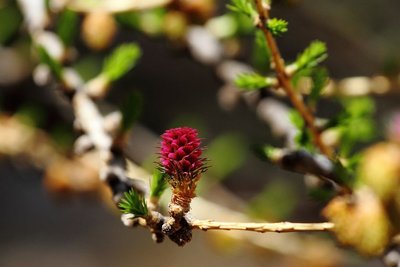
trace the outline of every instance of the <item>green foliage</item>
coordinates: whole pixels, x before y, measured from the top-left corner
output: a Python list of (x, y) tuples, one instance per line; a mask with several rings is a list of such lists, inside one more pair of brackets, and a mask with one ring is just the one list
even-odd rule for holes
[(309, 97), (309, 100), (310, 104), (315, 105), (319, 99), (322, 92), (328, 81), (329, 76), (327, 70), (324, 68), (316, 68), (312, 71), (311, 76), (313, 83)]
[(294, 72), (292, 78), (291, 76), (291, 81), (295, 88), (296, 86), (297, 88), (299, 82), (301, 78), (306, 77), (311, 77), (313, 70), (311, 69), (303, 69), (301, 70), (297, 70)]
[(241, 13), (231, 12), (233, 13), (229, 13), (236, 22), (237, 26), (237, 30), (236, 34), (239, 35), (248, 35), (254, 32), (254, 23), (251, 18), (250, 18), (246, 16)]
[(241, 35), (246, 35), (250, 34), (254, 32), (254, 19), (257, 14), (250, 0), (233, 0), (230, 2), (232, 3), (227, 5), (227, 8), (233, 12), (229, 13), (232, 17), (236, 23), (237, 27), (237, 29), (236, 34)]
[(124, 12), (122, 13), (116, 14), (116, 16), (115, 17), (118, 22), (118, 23), (131, 28), (138, 29), (139, 27), (139, 13), (137, 12)]
[(273, 161), (276, 156), (280, 153), (280, 149), (276, 148), (272, 146), (267, 145), (265, 146), (255, 146), (254, 149), (255, 154), (261, 159), (265, 161)]
[(295, 127), (299, 129), (303, 128), (305, 124), (303, 119), (300, 114), (296, 110), (292, 110), (289, 115), (289, 118), (292, 123)]
[(234, 81), (237, 86), (242, 89), (249, 90), (257, 90), (263, 88), (268, 87), (274, 84), (274, 79), (267, 77), (265, 77), (256, 73), (242, 73), (244, 74), (239, 74)]
[(326, 124), (325, 128), (332, 128), (338, 130), (340, 135), (340, 148), (339, 153), (341, 157), (348, 158), (353, 149), (353, 146), (361, 142), (367, 142), (374, 138), (376, 134), (373, 116), (375, 109), (374, 103), (369, 97), (360, 97), (358, 98), (353, 98), (342, 100), (343, 110), (337, 116), (333, 118)]
[(333, 187), (330, 183), (326, 183), (326, 184), (313, 187), (309, 187), (307, 193), (309, 197), (313, 199), (321, 202), (325, 202), (328, 201), (333, 198), (337, 194)]
[(163, 173), (157, 169), (155, 170), (154, 170), (150, 185), (150, 196), (153, 197), (160, 198), (163, 193), (168, 186), (166, 179), (166, 173)]
[(262, 192), (252, 199), (249, 204), (249, 213), (253, 216), (262, 219), (270, 221), (279, 221), (284, 219), (288, 217), (293, 211), (295, 207), (297, 201), (297, 195), (295, 190), (291, 184), (281, 180), (272, 183), (268, 185), (264, 188)]
[(233, 14), (234, 13), (228, 13), (223, 15), (215, 17), (207, 21), (207, 28), (218, 38), (223, 39), (233, 37), (238, 33), (238, 29), (239, 27), (238, 23)]
[(143, 31), (145, 33), (151, 35), (157, 35), (161, 33), (164, 25), (164, 20), (166, 12), (165, 8), (152, 8), (154, 9), (145, 10), (140, 12), (134, 11), (136, 12), (125, 12), (117, 15), (116, 18), (118, 22), (125, 26)]
[(52, 127), (50, 133), (50, 138), (51, 136), (53, 142), (57, 149), (65, 153), (67, 153), (73, 145), (75, 140), (74, 132), (71, 126), (64, 123), (58, 123)]
[(60, 16), (57, 24), (56, 31), (58, 35), (66, 46), (68, 46), (72, 44), (75, 37), (77, 33), (79, 19), (78, 15), (74, 12), (70, 10), (65, 10)]
[(139, 28), (144, 32), (150, 35), (156, 35), (161, 33), (163, 29), (164, 25), (164, 20), (166, 12), (166, 10), (162, 8), (158, 8), (156, 9), (152, 9), (139, 13)]
[(342, 164), (339, 160), (335, 160), (334, 163), (334, 168), (333, 172), (334, 172), (336, 177), (339, 179), (339, 183), (345, 185), (346, 185), (351, 188), (353, 187), (355, 181), (354, 177), (353, 172), (350, 168), (348, 168)]
[(254, 43), (252, 51), (252, 62), (255, 67), (260, 70), (265, 71), (270, 69), (270, 62), (271, 56), (270, 51), (263, 33), (260, 29), (255, 32), (254, 39)]
[(212, 167), (209, 171), (210, 175), (214, 178), (220, 179), (224, 178), (242, 166), (246, 159), (247, 154), (246, 143), (242, 136), (234, 133), (228, 133), (217, 137), (211, 144), (209, 144), (207, 149), (205, 152), (207, 157), (212, 163)]
[(375, 110), (375, 106), (374, 103), (371, 98), (367, 97), (361, 97), (357, 98), (349, 98), (342, 101), (345, 107), (346, 112), (349, 116), (354, 117), (364, 117), (372, 115)]
[(298, 131), (300, 132), (295, 136), (294, 140), (298, 148), (303, 148), (309, 152), (314, 152), (315, 150), (315, 148), (312, 139), (313, 141), (310, 131), (305, 127)]
[(361, 98), (347, 99), (342, 102), (345, 108), (344, 112), (339, 115), (338, 122), (338, 127), (341, 132), (341, 141), (340, 152), (341, 156), (347, 157), (352, 150), (354, 145), (360, 142), (366, 142), (371, 140), (375, 135), (375, 127), (373, 118), (373, 114), (375, 109), (373, 101), (367, 97)]
[(49, 67), (51, 71), (55, 76), (58, 80), (62, 80), (63, 74), (63, 70), (61, 64), (55, 60), (49, 55), (44, 47), (40, 46), (38, 46), (37, 49), (40, 61), (44, 64), (45, 64)]
[(228, 4), (227, 7), (231, 11), (246, 15), (247, 16), (251, 18), (257, 16), (257, 12), (254, 7), (252, 3), (248, 0), (231, 0), (231, 4)]
[(345, 162), (344, 166), (348, 171), (349, 173), (354, 174), (356, 171), (362, 159), (362, 154), (360, 153), (355, 153), (350, 157), (346, 159), (346, 164)]
[(121, 109), (122, 115), (122, 132), (128, 131), (137, 120), (138, 119), (143, 107), (143, 97), (140, 92), (136, 91), (134, 91), (128, 96), (123, 104)]
[(272, 18), (270, 20), (269, 18), (266, 24), (267, 29), (271, 32), (273, 36), (277, 37), (288, 31), (288, 22), (282, 19)]
[(315, 67), (321, 62), (327, 58), (327, 49), (325, 43), (324, 43), (320, 41), (313, 41), (297, 58), (295, 62), (296, 66), (296, 70), (299, 71), (303, 69), (307, 69)]
[(84, 81), (88, 81), (96, 77), (101, 71), (102, 67), (101, 62), (102, 64), (102, 59), (99, 55), (95, 54), (84, 56), (83, 56), (77, 59), (77, 60), (72, 66), (74, 70), (78, 72), (80, 76)]
[(148, 213), (147, 205), (143, 196), (138, 193), (132, 189), (127, 192), (124, 193), (124, 195), (121, 200), (118, 204), (118, 206), (121, 212), (134, 214), (135, 217), (142, 217), (147, 215)]
[(18, 30), (22, 21), (22, 17), (17, 7), (12, 5), (5, 5), (4, 2), (2, 6), (0, 3), (0, 44), (3, 45), (7, 43)]
[(313, 143), (311, 134), (309, 130), (306, 126), (304, 121), (300, 114), (296, 110), (292, 110), (289, 115), (289, 117), (294, 126), (298, 129), (298, 133), (297, 134), (294, 138), (294, 140), (298, 148), (302, 148), (310, 152), (314, 152), (315, 148)]
[(262, 152), (265, 157), (265, 159), (270, 160), (274, 158), (277, 154), (278, 152), (279, 154), (280, 149), (277, 148), (272, 146), (264, 146), (262, 150)]
[(136, 63), (141, 55), (141, 51), (138, 45), (133, 43), (128, 44), (124, 44), (115, 49), (111, 55), (104, 61), (102, 73), (111, 81), (115, 81), (121, 77), (134, 67)]
[(35, 103), (25, 103), (18, 109), (17, 114), (18, 118), (26, 124), (36, 128), (40, 127), (44, 127), (47, 119), (47, 113), (43, 106), (40, 105)]

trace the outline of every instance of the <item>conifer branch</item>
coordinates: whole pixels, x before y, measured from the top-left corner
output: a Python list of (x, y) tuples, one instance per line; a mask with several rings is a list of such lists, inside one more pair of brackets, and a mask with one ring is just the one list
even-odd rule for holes
[(269, 18), (269, 6), (264, 6), (262, 0), (255, 0), (257, 10), (259, 17), (259, 19), (257, 23), (257, 27), (261, 29), (264, 34), (266, 40), (269, 48), (270, 49), (275, 70), (279, 83), (284, 90), (293, 105), (298, 111), (301, 115), (310, 131), (312, 135), (314, 144), (316, 145), (323, 154), (332, 159), (333, 153), (332, 149), (324, 144), (321, 138), (320, 132), (315, 125), (315, 118), (311, 111), (305, 104), (300, 95), (297, 94), (292, 84), (291, 83), (290, 78), (285, 69), (284, 61), (281, 55), (275, 39), (272, 34), (265, 25)]

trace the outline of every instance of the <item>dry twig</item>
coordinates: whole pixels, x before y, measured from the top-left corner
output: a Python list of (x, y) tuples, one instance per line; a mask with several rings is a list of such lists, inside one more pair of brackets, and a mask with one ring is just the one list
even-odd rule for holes
[(249, 223), (227, 222), (221, 222), (209, 220), (191, 220), (191, 226), (198, 229), (203, 230), (233, 230), (252, 231), (262, 233), (270, 232), (281, 233), (289, 232), (312, 231), (324, 231), (331, 230), (334, 226), (334, 224), (328, 222), (320, 223), (294, 223), (290, 222), (268, 223)]

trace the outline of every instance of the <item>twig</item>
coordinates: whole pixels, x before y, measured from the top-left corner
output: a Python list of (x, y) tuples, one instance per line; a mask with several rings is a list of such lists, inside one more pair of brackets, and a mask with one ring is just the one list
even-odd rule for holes
[[(340, 262), (342, 258), (342, 255), (338, 248), (330, 242), (316, 235), (307, 235), (307, 239), (299, 233), (273, 234), (268, 235), (258, 234), (248, 231), (219, 231), (213, 231), (208, 234), (222, 235), (233, 242), (231, 243), (250, 244), (258, 249), (262, 249), (293, 259), (299, 259), (304, 262), (304, 265), (331, 266), (341, 266)], [(238, 211), (237, 207), (242, 206), (242, 200), (238, 199), (233, 193), (220, 186), (213, 187), (207, 194), (217, 195), (222, 199), (224, 203), (228, 203), (223, 206), (200, 197), (196, 198), (192, 204), (193, 212), (197, 218), (208, 218), (212, 213), (214, 219), (219, 221), (242, 222), (251, 222), (249, 217), (244, 213)], [(229, 208), (225, 205), (236, 208)]]
[[(316, 231), (328, 231), (334, 228), (334, 224), (329, 222), (317, 223), (301, 223), (283, 222), (273, 223), (231, 222), (223, 222), (211, 220), (188, 219), (188, 222), (193, 229), (206, 230), (233, 230), (250, 231), (264, 233), (269, 232), (282, 233), (293, 232)], [(227, 213), (231, 219), (246, 220), (246, 218), (243, 214), (234, 212), (234, 211), (223, 208), (213, 203), (208, 202), (201, 198), (197, 198), (196, 201), (198, 205), (194, 204), (194, 214), (202, 216), (206, 216), (210, 214), (220, 214)], [(135, 219), (131, 216), (127, 215), (123, 215), (123, 220), (126, 225), (131, 225), (133, 224), (128, 222), (134, 220), (140, 225), (144, 227), (148, 226), (149, 218), (145, 219), (143, 218)], [(153, 212), (150, 216), (153, 214), (161, 215)], [(219, 219), (223, 219), (220, 215)], [(134, 163), (130, 163), (131, 166)]]
[(284, 62), (282, 58), (278, 47), (274, 38), (269, 30), (265, 27), (265, 23), (266, 23), (269, 17), (269, 13), (266, 7), (263, 6), (262, 0), (255, 0), (256, 5), (259, 16), (259, 21), (256, 26), (261, 29), (263, 32), (269, 48), (271, 52), (275, 70), (278, 80), (281, 86), (284, 90), (293, 105), (298, 111), (301, 115), (310, 131), (312, 135), (314, 144), (320, 149), (321, 153), (325, 154), (327, 157), (331, 158), (333, 155), (332, 149), (324, 144), (322, 141), (320, 133), (315, 125), (315, 119), (311, 111), (305, 104), (301, 97), (295, 91), (286, 72)]
[[(334, 228), (334, 224), (329, 222), (315, 223), (297, 223), (287, 222), (269, 223), (233, 222), (225, 222), (210, 220), (205, 220), (193, 219), (188, 222), (193, 229), (197, 229), (206, 231), (211, 230), (220, 230), (231, 231), (235, 230), (244, 231), (263, 233), (273, 232), (274, 233), (302, 232), (319, 231), (329, 231)], [(131, 216), (125, 216), (124, 221), (134, 220), (139, 225), (143, 227), (148, 227), (152, 217), (146, 218), (139, 218), (135, 219)], [(160, 216), (159, 212), (157, 216)], [(164, 219), (166, 217), (161, 217)]]
[(293, 223), (289, 222), (267, 223), (248, 223), (226, 222), (221, 222), (209, 220), (193, 220), (190, 225), (194, 228), (202, 230), (231, 230), (252, 231), (262, 233), (270, 232), (281, 233), (290, 232), (313, 231), (326, 231), (330, 230), (334, 228), (334, 224), (329, 222), (317, 223)]

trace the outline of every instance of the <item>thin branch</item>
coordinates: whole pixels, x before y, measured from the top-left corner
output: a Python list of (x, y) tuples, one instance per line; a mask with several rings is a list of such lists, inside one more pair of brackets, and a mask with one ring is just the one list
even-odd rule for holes
[[(240, 222), (225, 222), (210, 220), (189, 219), (187, 222), (192, 229), (197, 229), (206, 231), (209, 230), (222, 230), (229, 231), (234, 230), (264, 233), (271, 232), (278, 233), (299, 232), (322, 231), (329, 231), (334, 228), (334, 224), (329, 222), (315, 223), (296, 223), (288, 222), (266, 223)], [(152, 212), (145, 218), (134, 218), (134, 214), (123, 214), (122, 219), (125, 225), (130, 226), (139, 225), (143, 227), (149, 227), (154, 229), (154, 222), (164, 221), (168, 218), (157, 212)]]
[(192, 227), (196, 229), (205, 230), (233, 230), (250, 231), (262, 233), (270, 232), (281, 233), (291, 232), (314, 231), (328, 231), (334, 229), (334, 224), (329, 222), (317, 223), (293, 223), (289, 222), (267, 223), (249, 223), (227, 222), (221, 222), (209, 220), (194, 220), (190, 222)]
[(269, 17), (269, 13), (267, 7), (263, 6), (262, 0), (255, 0), (255, 1), (259, 15), (259, 20), (256, 26), (261, 29), (263, 32), (271, 52), (275, 70), (278, 80), (281, 86), (284, 90), (293, 105), (298, 111), (301, 115), (310, 131), (312, 135), (314, 144), (320, 149), (321, 153), (325, 154), (325, 155), (330, 158), (334, 155), (332, 149), (324, 144), (321, 138), (320, 132), (315, 125), (315, 119), (311, 111), (305, 104), (300, 95), (297, 94), (295, 90), (285, 69), (285, 64), (275, 40), (271, 33), (265, 26), (265, 24)]

